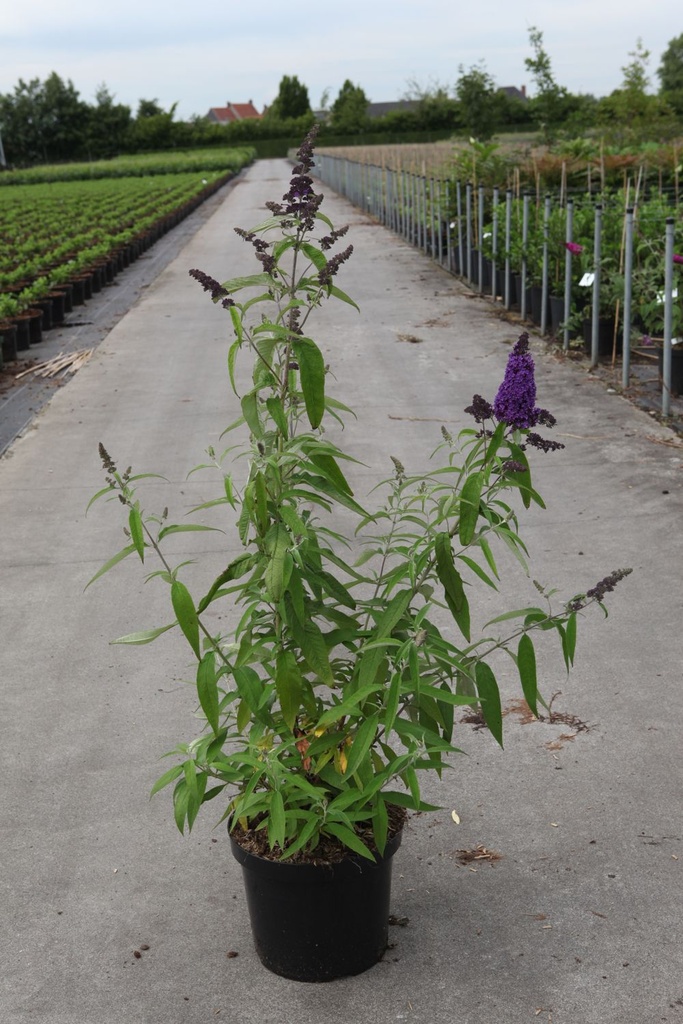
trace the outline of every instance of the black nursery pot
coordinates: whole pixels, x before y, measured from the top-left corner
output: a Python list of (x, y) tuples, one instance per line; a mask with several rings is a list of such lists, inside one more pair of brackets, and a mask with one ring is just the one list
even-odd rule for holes
[(401, 832), (387, 843), (384, 857), (376, 863), (353, 855), (336, 864), (321, 865), (297, 864), (269, 860), (247, 852), (231, 838), (231, 849), (236, 860), (241, 863), (255, 949), (263, 965), (276, 975), (303, 982), (324, 982), (361, 973), (379, 962), (387, 948), (392, 859), (401, 842)]

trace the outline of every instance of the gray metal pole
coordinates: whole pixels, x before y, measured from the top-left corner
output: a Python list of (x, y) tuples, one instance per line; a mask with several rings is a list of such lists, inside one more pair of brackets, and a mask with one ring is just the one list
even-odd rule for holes
[(511, 238), (512, 191), (512, 189), (506, 189), (506, 196), (505, 227), (505, 286), (504, 303), (506, 310), (510, 310), (511, 300), (511, 283), (510, 279), (511, 275), (510, 252)]
[(602, 204), (596, 204), (595, 210), (594, 233), (594, 268), (591, 349), (590, 369), (597, 367), (599, 359), (599, 314), (600, 292), (601, 246), (602, 222)]
[[(572, 252), (566, 247), (565, 256), (565, 275), (564, 308), (563, 349), (566, 353), (569, 349), (569, 337), (570, 333), (568, 323), (571, 311), (572, 269)], [(571, 243), (573, 235), (573, 200), (568, 199), (566, 206), (566, 216), (565, 239), (567, 243)]]
[(468, 182), (466, 186), (466, 274), (468, 282), (472, 282), (472, 189), (472, 185)]
[(666, 219), (665, 254), (664, 307), (664, 328), (662, 376), (663, 380), (662, 397), (662, 416), (670, 416), (671, 407), (672, 337), (673, 285), (674, 226), (674, 219), (670, 217)]
[(528, 240), (529, 210), (530, 194), (525, 192), (523, 198), (522, 248), (521, 281), (521, 285), (522, 293), (520, 299), (520, 311), (522, 320), (526, 319), (526, 299), (527, 287), (526, 283), (527, 277), (527, 260), (526, 256)]
[(495, 301), (497, 294), (497, 283), (496, 279), (497, 275), (498, 221), (498, 213), (499, 191), (498, 187), (494, 187), (493, 191), (492, 210), (492, 258), (491, 281), (491, 298)]
[(459, 273), (462, 277), (465, 268), (463, 247), (462, 216), (462, 192), (460, 179), (456, 184), (457, 220), (458, 242)]
[(447, 265), (449, 273), (453, 273), (452, 232), (452, 227), (450, 217), (451, 204), (450, 199), (450, 183), (447, 179), (445, 183), (445, 199), (446, 213), (447, 235), (446, 239), (447, 251)]
[(484, 224), (484, 186), (479, 184), (478, 189), (478, 290), (480, 294), (483, 293), (483, 246)]
[(630, 346), (631, 324), (632, 288), (633, 243), (634, 221), (634, 209), (631, 205), (626, 212), (625, 249), (624, 274), (624, 310), (623, 333), (622, 386), (628, 389), (630, 377)]
[(548, 249), (550, 206), (551, 202), (549, 194), (545, 197), (544, 210), (543, 235), (542, 287), (541, 332), (544, 336), (547, 332), (548, 289)]

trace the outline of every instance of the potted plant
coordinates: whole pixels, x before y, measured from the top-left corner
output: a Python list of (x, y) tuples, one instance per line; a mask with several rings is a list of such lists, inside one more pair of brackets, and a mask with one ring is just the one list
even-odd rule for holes
[[(131, 645), (149, 643), (170, 629), (182, 630), (196, 664), (196, 707), (203, 723), (198, 736), (175, 749), (176, 761), (156, 782), (154, 792), (172, 785), (174, 818), (179, 829), (191, 828), (202, 805), (210, 801), (228, 827), (233, 853), (243, 867), (257, 951), (267, 968), (291, 978), (316, 982), (365, 970), (380, 958), (386, 946), (390, 871), (406, 812), (435, 809), (421, 797), (420, 773), (444, 771), (454, 753), (454, 712), (460, 705), (476, 705), (497, 741), (502, 742), (501, 700), (493, 666), (500, 651), (507, 651), (533, 713), (539, 705), (533, 636), (555, 634), (568, 669), (573, 662), (579, 613), (597, 602), (630, 570), (615, 571), (590, 590), (557, 605), (546, 590), (538, 606), (506, 609), (488, 624), (482, 636), (472, 636), (470, 606), (477, 585), (496, 591), (500, 571), (496, 547), (512, 552), (524, 568), (527, 550), (519, 534), (516, 506), (544, 505), (531, 480), (530, 450), (552, 451), (563, 446), (536, 433), (535, 426), (553, 426), (552, 414), (537, 407), (533, 367), (526, 334), (515, 345), (493, 404), (476, 395), (467, 411), (475, 421), (455, 438), (444, 429), (429, 467), (419, 474), (408, 473), (397, 457), (381, 486), (385, 501), (369, 512), (354, 494), (344, 469), (355, 461), (336, 443), (334, 429), (350, 410), (328, 392), (325, 358), (311, 335), (316, 311), (328, 298), (355, 305), (336, 283), (337, 272), (352, 253), (352, 245), (330, 254), (347, 229), (335, 229), (323, 212), (311, 178), (314, 130), (305, 138), (283, 202), (269, 203), (270, 217), (250, 231), (236, 230), (254, 250), (260, 272), (221, 283), (200, 270), (189, 271), (231, 319), (234, 336), (227, 361), (234, 389), (236, 360), (248, 353), (253, 357), (252, 386), (240, 397), (241, 415), (227, 430), (243, 429), (241, 480), (224, 466), (228, 456), (210, 448), (202, 468), (213, 468), (220, 478), (220, 495), (198, 508), (216, 507), (234, 519), (242, 551), (226, 565), (220, 549), (203, 594), (191, 594), (164, 548), (169, 534), (209, 528), (146, 511), (137, 490), (144, 476), (122, 471), (103, 445), (99, 445), (107, 483), (92, 499), (115, 498), (125, 507), (127, 544), (96, 573), (94, 581), (131, 554), (145, 563), (145, 570), (170, 588), (171, 622), (118, 640)], [(204, 613), (219, 601), (233, 607), (233, 625), (219, 634)], [(332, 515), (339, 508), (356, 516), (356, 558)], [(147, 568), (150, 554), (159, 568)]]

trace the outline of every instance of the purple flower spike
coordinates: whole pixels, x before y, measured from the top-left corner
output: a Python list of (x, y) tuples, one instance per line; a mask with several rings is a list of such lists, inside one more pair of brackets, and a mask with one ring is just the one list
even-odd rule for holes
[(677, 264), (683, 264), (683, 255), (678, 254), (674, 254), (673, 257), (673, 262)]
[(580, 254), (584, 251), (584, 247), (578, 243), (572, 242), (565, 242), (565, 247), (571, 254), (576, 255)]
[(512, 428), (525, 429), (534, 426), (538, 421), (538, 412), (535, 405), (536, 397), (536, 390), (533, 359), (528, 350), (529, 342), (528, 334), (523, 332), (509, 356), (504, 378), (499, 388), (493, 404), (493, 410), (497, 420), (506, 422)]

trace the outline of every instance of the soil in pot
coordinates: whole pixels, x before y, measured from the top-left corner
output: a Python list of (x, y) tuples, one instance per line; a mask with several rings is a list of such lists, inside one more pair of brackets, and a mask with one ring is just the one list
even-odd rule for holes
[(259, 959), (268, 970), (283, 977), (303, 982), (323, 982), (364, 972), (380, 961), (388, 945), (388, 926), (393, 856), (400, 845), (403, 832), (399, 831), (387, 842), (384, 856), (373, 862), (357, 855), (343, 855), (334, 863), (320, 859), (299, 863), (269, 859), (252, 852), (236, 841), (236, 836), (242, 840), (258, 833), (241, 834), (236, 830), (231, 836), (231, 850), (242, 869), (254, 943)]

